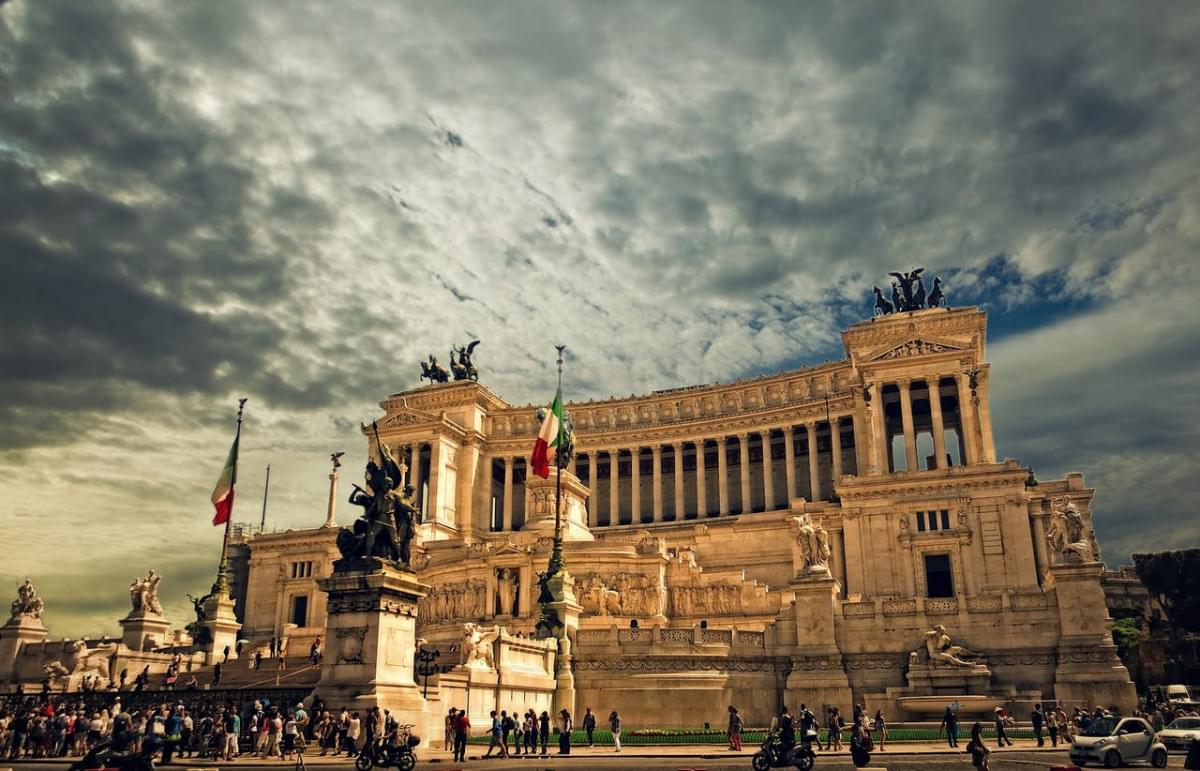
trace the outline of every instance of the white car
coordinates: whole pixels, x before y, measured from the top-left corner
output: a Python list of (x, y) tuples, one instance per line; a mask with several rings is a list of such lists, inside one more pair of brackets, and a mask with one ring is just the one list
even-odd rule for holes
[(1142, 718), (1121, 718), (1109, 717), (1094, 719), (1089, 727), (1078, 734), (1073, 741), (1070, 750), (1071, 761), (1081, 767), (1089, 763), (1102, 763), (1107, 769), (1134, 762), (1149, 762), (1156, 768), (1166, 767), (1168, 760), (1167, 748), (1155, 735), (1151, 726)]
[(1176, 718), (1165, 728), (1159, 733), (1159, 737), (1169, 751), (1180, 752), (1187, 752), (1191, 739), (1200, 739), (1200, 717), (1182, 716)]

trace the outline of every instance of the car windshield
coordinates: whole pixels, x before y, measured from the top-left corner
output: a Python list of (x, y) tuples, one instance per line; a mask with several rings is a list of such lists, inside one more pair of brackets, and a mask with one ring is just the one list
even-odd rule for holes
[(1118, 721), (1114, 718), (1099, 718), (1093, 720), (1089, 726), (1082, 731), (1082, 735), (1094, 737), (1112, 735)]
[(1173, 729), (1200, 729), (1200, 718), (1194, 717), (1184, 717), (1180, 718), (1177, 718), (1168, 726)]

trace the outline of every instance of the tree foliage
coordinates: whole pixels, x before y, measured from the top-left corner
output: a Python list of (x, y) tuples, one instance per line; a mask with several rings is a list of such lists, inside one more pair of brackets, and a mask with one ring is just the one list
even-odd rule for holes
[(1200, 547), (1181, 550), (1132, 555), (1137, 574), (1150, 593), (1158, 599), (1169, 619), (1181, 632), (1200, 633)]

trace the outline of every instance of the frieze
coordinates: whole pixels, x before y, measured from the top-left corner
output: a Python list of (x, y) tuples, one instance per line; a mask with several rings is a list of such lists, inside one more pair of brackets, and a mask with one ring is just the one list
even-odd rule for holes
[(1002, 598), (998, 596), (982, 596), (980, 597), (972, 597), (967, 599), (967, 609), (971, 612), (998, 612), (1002, 610)]
[(907, 655), (903, 654), (896, 656), (884, 656), (865, 654), (851, 654), (845, 656), (847, 669), (855, 671), (868, 670), (891, 670), (900, 668), (903, 661), (907, 659)]
[(1036, 593), (1038, 594), (1014, 594), (1010, 596), (1010, 608), (1014, 610), (1035, 610), (1046, 609), (1049, 604), (1046, 594)]
[(961, 351), (963, 348), (933, 342), (918, 338), (913, 338), (901, 344), (871, 357), (871, 361), (881, 361), (901, 359), (924, 355), (948, 353)]
[(705, 671), (772, 672), (782, 674), (789, 673), (791, 666), (790, 661), (700, 657), (659, 657), (634, 657), (614, 659), (587, 659), (580, 657), (575, 658), (574, 663), (576, 671), (618, 672), (635, 671), (671, 672), (694, 671)]
[(803, 656), (792, 659), (792, 669), (808, 672), (821, 671), (831, 671), (844, 672), (844, 667), (840, 656)]
[(439, 586), (431, 590), (418, 604), (418, 617), (422, 624), (432, 624), (455, 620), (482, 619), (487, 611), (487, 583), (484, 579), (476, 578)]
[(384, 613), (398, 615), (412, 615), (415, 607), (413, 602), (385, 596), (373, 596), (361, 595), (330, 595), (327, 606), (329, 614), (335, 614), (378, 611)]

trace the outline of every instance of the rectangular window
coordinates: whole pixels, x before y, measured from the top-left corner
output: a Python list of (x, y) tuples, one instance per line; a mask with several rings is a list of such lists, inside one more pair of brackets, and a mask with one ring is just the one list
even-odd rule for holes
[(307, 626), (308, 596), (294, 596), (292, 599), (290, 618), (292, 623), (299, 627), (303, 627)]
[(924, 559), (927, 587), (926, 596), (930, 598), (953, 597), (954, 593), (950, 556), (946, 554), (925, 554)]
[(940, 510), (941, 520), (941, 526), (943, 530), (949, 530), (950, 528), (948, 510)]
[(916, 515), (917, 528), (918, 532), (925, 532), (926, 526), (924, 512), (918, 511)]

